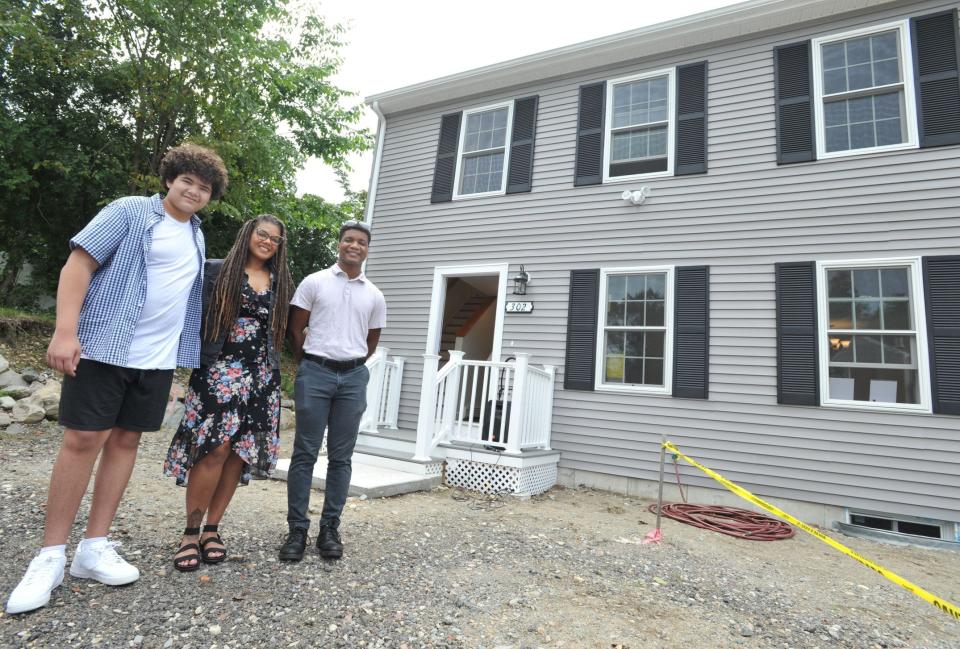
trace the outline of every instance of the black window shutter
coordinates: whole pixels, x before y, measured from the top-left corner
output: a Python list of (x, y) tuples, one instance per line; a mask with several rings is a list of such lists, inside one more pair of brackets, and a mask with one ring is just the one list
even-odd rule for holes
[(596, 342), (598, 317), (599, 281), (599, 269), (571, 270), (570, 280), (564, 384), (564, 389), (594, 391)]
[(575, 172), (575, 186), (602, 184), (602, 176), (604, 130), (605, 82), (580, 87)]
[(454, 179), (456, 166), (456, 159), (459, 142), (459, 133), (461, 118), (461, 113), (446, 114), (442, 117), (439, 138), (431, 198), (431, 203), (447, 202), (452, 200)]
[(958, 26), (957, 9), (915, 18), (911, 22), (917, 101), (919, 116), (920, 146), (925, 147), (960, 144), (960, 59), (958, 55)]
[(675, 292), (673, 360), (673, 397), (707, 399), (709, 388), (709, 266), (694, 266), (690, 267), (678, 267), (675, 272)]
[(960, 415), (960, 256), (939, 256), (923, 258), (923, 279), (926, 308), (933, 407), (934, 413)]
[(677, 67), (677, 117), (675, 175), (684, 175), (706, 173), (707, 169), (707, 61)]
[(533, 158), (538, 104), (538, 95), (515, 100), (514, 105), (510, 157), (506, 194), (531, 192), (532, 182)]
[(815, 160), (810, 49), (810, 41), (781, 46), (774, 49), (775, 99), (776, 113), (777, 157), (778, 164), (785, 164), (810, 161)]
[(816, 270), (814, 262), (793, 262), (775, 264), (776, 288), (777, 353), (777, 403), (796, 405), (819, 405), (818, 349), (817, 334)]

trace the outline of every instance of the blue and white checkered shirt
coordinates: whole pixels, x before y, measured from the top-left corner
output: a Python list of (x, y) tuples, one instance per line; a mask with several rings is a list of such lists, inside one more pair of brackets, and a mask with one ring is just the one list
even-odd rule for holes
[[(147, 292), (146, 259), (152, 244), (152, 228), (163, 220), (165, 213), (160, 194), (149, 197), (130, 196), (118, 199), (101, 210), (86, 227), (70, 240), (71, 250), (80, 247), (92, 256), (100, 265), (94, 273), (80, 312), (78, 334), (84, 356), (100, 362), (126, 367), (131, 344)], [(205, 258), (205, 243), (199, 220), (194, 214), (191, 221), (200, 269), (189, 293), (183, 329), (180, 336), (177, 360), (178, 366), (198, 368), (200, 357), (200, 339), (202, 270)]]

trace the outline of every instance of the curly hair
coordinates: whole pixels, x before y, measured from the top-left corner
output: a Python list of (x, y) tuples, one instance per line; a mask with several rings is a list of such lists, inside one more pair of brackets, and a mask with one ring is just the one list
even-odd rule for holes
[(228, 182), (228, 173), (223, 161), (216, 152), (211, 149), (194, 144), (187, 143), (169, 150), (161, 161), (159, 167), (159, 174), (164, 184), (172, 182), (179, 176), (186, 173), (194, 174), (211, 185), (211, 200), (218, 200), (225, 192)]
[(224, 260), (211, 297), (203, 335), (205, 340), (216, 340), (232, 326), (237, 317), (241, 293), (246, 278), (245, 269), (249, 256), (250, 240), (257, 226), (262, 223), (271, 223), (278, 227), (283, 238), (274, 255), (267, 263), (274, 276), (275, 302), (270, 327), (275, 349), (282, 349), (287, 327), (288, 306), (292, 297), (294, 286), (287, 261), (286, 236), (286, 226), (275, 215), (262, 214), (245, 222), (239, 231), (232, 247)]

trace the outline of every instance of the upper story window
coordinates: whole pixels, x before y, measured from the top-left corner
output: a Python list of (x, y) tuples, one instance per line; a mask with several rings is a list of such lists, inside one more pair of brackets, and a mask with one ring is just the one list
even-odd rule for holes
[(612, 80), (608, 83), (606, 99), (604, 181), (636, 178), (643, 176), (671, 175), (673, 171), (674, 106), (674, 69)]
[(504, 193), (506, 186), (506, 175), (504, 171), (508, 166), (513, 110), (513, 102), (464, 111), (464, 121), (458, 151), (454, 199), (469, 196), (500, 194)]
[(670, 390), (672, 298), (671, 293), (673, 271), (669, 268), (601, 270), (600, 285), (601, 294), (599, 319), (597, 389), (625, 389), (668, 394)]
[(839, 405), (869, 405), (875, 407), (928, 409), (923, 334), (918, 261), (913, 259), (820, 264), (821, 291), (820, 322), (825, 360), (821, 365), (827, 371), (822, 383), (825, 387), (823, 403)]
[(913, 74), (908, 22), (904, 21), (873, 28), (840, 34), (813, 40), (812, 47), (814, 73), (815, 111), (817, 127), (817, 157), (821, 158), (913, 147), (917, 146), (916, 112), (913, 85)]

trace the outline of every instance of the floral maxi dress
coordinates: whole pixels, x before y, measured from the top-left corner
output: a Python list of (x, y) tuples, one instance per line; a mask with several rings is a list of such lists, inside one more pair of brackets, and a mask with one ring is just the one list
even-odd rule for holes
[(272, 368), (268, 352), (269, 321), (271, 292), (258, 293), (245, 282), (236, 321), (228, 332), (220, 355), (212, 365), (192, 370), (186, 395), (184, 416), (172, 441), (163, 468), (164, 475), (176, 478), (177, 485), (186, 486), (190, 468), (223, 443), (230, 443), (232, 449), (245, 463), (239, 482), (245, 486), (252, 477), (265, 478), (275, 469), (279, 448), (280, 387), (279, 368)]

